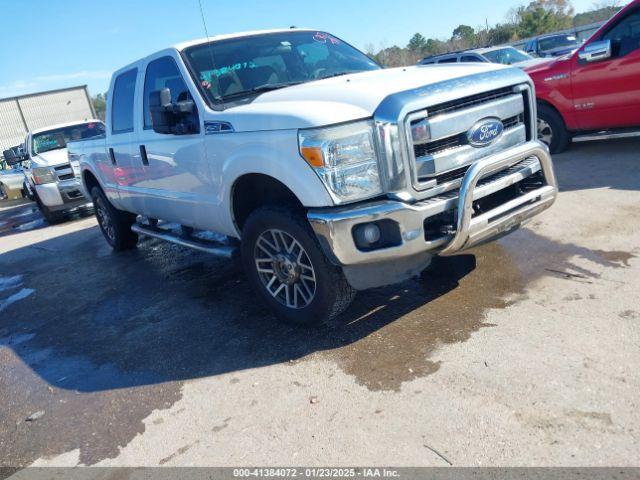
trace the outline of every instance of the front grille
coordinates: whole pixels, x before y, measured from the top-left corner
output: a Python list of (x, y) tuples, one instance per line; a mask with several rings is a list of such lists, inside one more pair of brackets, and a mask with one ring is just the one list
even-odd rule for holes
[(475, 105), (488, 102), (512, 95), (514, 94), (513, 87), (507, 87), (466, 97), (447, 102), (428, 108), (429, 116), (433, 117), (437, 115), (463, 109), (469, 108)]
[[(413, 184), (416, 190), (426, 190), (441, 186), (434, 195), (455, 187), (455, 181), (463, 177), (469, 166), (477, 161), (523, 143), (529, 139), (530, 121), (528, 117), (530, 97), (530, 90), (526, 85), (500, 88), (427, 107), (425, 111), (418, 111), (409, 115), (404, 122), (415, 167)], [(472, 146), (468, 139), (468, 133), (480, 120), (494, 118), (502, 121), (503, 133), (495, 141), (482, 147)]]
[[(458, 147), (468, 145), (468, 140), (465, 132), (453, 136), (427, 143), (419, 144), (414, 145), (414, 153), (416, 158), (438, 154), (447, 150)], [(505, 131), (523, 124), (523, 115), (517, 115), (503, 120), (503, 126)]]
[(70, 164), (65, 164), (54, 167), (58, 180), (62, 181), (74, 179), (75, 177), (73, 170)]

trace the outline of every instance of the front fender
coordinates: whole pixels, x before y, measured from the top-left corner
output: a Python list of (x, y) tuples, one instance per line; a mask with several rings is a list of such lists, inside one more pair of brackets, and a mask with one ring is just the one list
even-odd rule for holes
[(232, 202), (233, 186), (240, 177), (247, 174), (261, 174), (274, 178), (288, 187), (304, 207), (322, 207), (333, 206), (332, 199), (318, 176), (299, 154), (298, 145), (297, 130), (285, 130), (283, 131), (251, 132), (232, 133), (207, 136), (206, 149), (212, 168), (212, 179), (217, 188), (217, 202), (226, 214), (222, 220), (225, 225), (225, 230), (235, 231), (232, 212)]

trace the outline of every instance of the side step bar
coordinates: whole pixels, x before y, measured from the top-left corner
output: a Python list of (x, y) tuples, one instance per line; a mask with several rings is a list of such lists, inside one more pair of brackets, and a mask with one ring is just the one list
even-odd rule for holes
[(147, 226), (136, 223), (130, 227), (133, 232), (180, 245), (217, 256), (230, 259), (236, 257), (239, 253), (239, 249), (234, 246), (223, 245), (193, 237), (184, 236), (169, 230), (151, 226)]
[(598, 140), (613, 139), (640, 137), (640, 130), (636, 130), (632, 131), (628, 130), (624, 131), (617, 131), (614, 130), (610, 131), (606, 131), (577, 135), (573, 137), (572, 142), (582, 142)]

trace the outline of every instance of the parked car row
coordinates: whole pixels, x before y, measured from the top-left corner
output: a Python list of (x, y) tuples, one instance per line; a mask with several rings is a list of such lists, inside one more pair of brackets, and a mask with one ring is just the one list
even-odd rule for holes
[(4, 152), (5, 161), (10, 165), (16, 167), (21, 173), (22, 187), (25, 195), (35, 202), (45, 218), (50, 223), (57, 223), (62, 219), (65, 212), (91, 203), (84, 195), (80, 187), (79, 179), (76, 175), (77, 165), (70, 162), (67, 153), (67, 142), (77, 139), (88, 138), (104, 134), (104, 124), (96, 119), (90, 121), (61, 124), (31, 131), (27, 135), (21, 149), (11, 149)]

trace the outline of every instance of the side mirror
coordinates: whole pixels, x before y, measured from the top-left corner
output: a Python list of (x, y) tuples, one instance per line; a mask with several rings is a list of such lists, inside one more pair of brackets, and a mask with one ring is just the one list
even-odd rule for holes
[(169, 88), (165, 88), (160, 90), (154, 91), (149, 94), (149, 105), (153, 130), (157, 133), (164, 134), (173, 134), (180, 135), (184, 134), (197, 133), (199, 130), (197, 122), (193, 122), (191, 117), (196, 110), (194, 100), (188, 99), (175, 102), (171, 102), (171, 92)]
[(11, 166), (15, 166), (20, 164), (25, 160), (22, 156), (17, 156), (13, 150), (14, 149), (9, 149), (2, 152), (7, 165)]
[(586, 62), (594, 62), (610, 58), (612, 55), (612, 50), (611, 41), (607, 39), (608, 40), (597, 41), (586, 45), (579, 51), (578, 56), (581, 61)]

